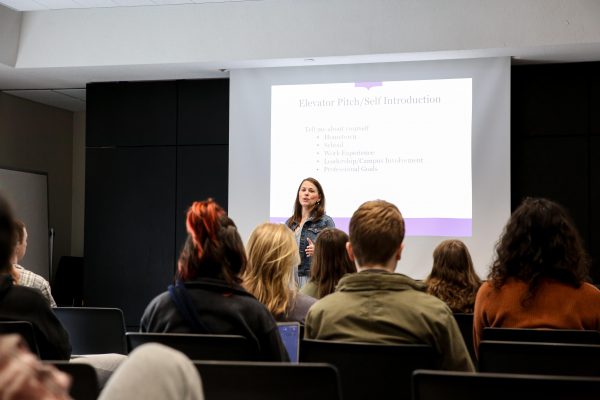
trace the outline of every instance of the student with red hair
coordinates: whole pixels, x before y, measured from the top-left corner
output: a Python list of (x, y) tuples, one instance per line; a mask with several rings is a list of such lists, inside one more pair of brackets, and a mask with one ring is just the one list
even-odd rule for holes
[(188, 236), (179, 258), (175, 285), (169, 286), (169, 290), (153, 299), (146, 309), (141, 320), (141, 332), (197, 333), (212, 334), (231, 334), (242, 335), (255, 343), (260, 359), (272, 361), (286, 361), (288, 357), (280, 339), (275, 321), (267, 309), (241, 286), (240, 273), (245, 270), (247, 261), (244, 246), (234, 223), (213, 199), (194, 203), (187, 212), (186, 225)]

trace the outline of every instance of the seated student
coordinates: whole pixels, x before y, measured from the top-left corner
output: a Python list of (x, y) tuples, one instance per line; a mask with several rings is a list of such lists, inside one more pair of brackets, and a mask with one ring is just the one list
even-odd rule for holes
[(34, 288), (40, 290), (49, 303), (50, 306), (54, 308), (57, 306), (51, 293), (49, 283), (43, 277), (28, 270), (17, 263), (23, 259), (26, 253), (28, 234), (24, 224), (20, 220), (15, 220), (18, 240), (14, 250), (12, 259), (13, 269), (12, 273), (15, 280), (16, 284)]
[(427, 286), (427, 293), (435, 296), (446, 302), (454, 313), (472, 313), (474, 308), (475, 298), (478, 290), (481, 285), (481, 281), (474, 270), (472, 260), (466, 245), (461, 240), (445, 240), (436, 247), (433, 254), (433, 265), (432, 270), (425, 282)]
[(141, 319), (141, 332), (201, 333), (243, 335), (255, 344), (261, 359), (267, 361), (288, 361), (288, 356), (280, 338), (275, 320), (264, 306), (239, 285), (241, 281), (238, 275), (246, 268), (246, 256), (242, 241), (234, 223), (213, 199), (199, 202), (194, 202), (188, 211), (186, 222), (188, 237), (179, 258), (178, 269), (176, 274), (177, 284), (170, 287), (168, 291), (154, 298), (147, 307)]
[(298, 293), (294, 275), (294, 267), (301, 263), (293, 232), (282, 224), (265, 223), (260, 225), (252, 232), (247, 245), (248, 264), (243, 275), (243, 286), (261, 302), (265, 305), (278, 322), (304, 322), (308, 310), (316, 300), (311, 297)]
[[(17, 229), (11, 208), (7, 201), (0, 195), (0, 320), (15, 321), (19, 320), (31, 322), (33, 326), (36, 340), (41, 358), (45, 360), (69, 360), (71, 355), (71, 346), (68, 334), (50, 307), (47, 300), (38, 289), (15, 284), (11, 259), (17, 238)], [(126, 356), (118, 354), (96, 354), (74, 359), (73, 361), (91, 365), (96, 370), (101, 387)]]
[(6, 200), (0, 195), (0, 320), (22, 320), (32, 322), (35, 331), (41, 358), (52, 360), (68, 360), (71, 354), (71, 347), (68, 334), (52, 311), (47, 300), (39, 290), (15, 284), (13, 279), (11, 258), (13, 254), (14, 246), (17, 241), (14, 218), (11, 208)]
[(488, 281), (483, 284), (477, 295), (474, 313), (474, 345), (477, 350), (484, 327), (572, 329), (600, 330), (600, 290), (586, 282), (589, 271), (589, 259), (583, 247), (582, 241), (567, 213), (560, 205), (543, 198), (527, 198), (512, 214), (496, 247), (496, 257), (492, 265)]
[[(177, 351), (155, 343), (141, 346), (131, 353), (129, 359), (122, 364), (112, 377), (101, 393), (99, 400), (141, 399), (172, 400), (199, 400), (204, 399), (200, 377), (193, 363), (182, 354)], [(1, 335), (0, 340), (0, 394), (2, 399), (7, 400), (29, 399), (62, 400), (70, 399), (69, 388), (73, 382), (68, 375), (56, 369), (53, 365), (40, 362), (28, 349), (22, 338), (17, 335)]]
[(309, 282), (301, 289), (301, 293), (319, 299), (333, 292), (340, 279), (346, 274), (356, 272), (356, 267), (354, 263), (350, 258), (346, 250), (346, 244), (348, 241), (348, 235), (344, 232), (335, 228), (325, 228), (317, 237), (315, 244), (314, 254), (310, 273), (311, 275)]
[(393, 344), (428, 344), (437, 352), (440, 368), (449, 370), (475, 371), (459, 329), (451, 311), (445, 303), (433, 296), (424, 293), (423, 285), (404, 275), (394, 272), (403, 249), (404, 221), (400, 212), (393, 204), (380, 200), (365, 202), (354, 213), (349, 224), (350, 240), (347, 246), (348, 254), (356, 262), (358, 273), (344, 276), (340, 281), (335, 292), (318, 301), (310, 310), (306, 320), (305, 338), (312, 339)]

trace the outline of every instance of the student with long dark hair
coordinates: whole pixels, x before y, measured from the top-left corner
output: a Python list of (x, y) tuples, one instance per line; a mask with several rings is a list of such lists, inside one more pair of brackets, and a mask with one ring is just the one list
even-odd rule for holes
[(311, 268), (311, 277), (309, 282), (301, 289), (301, 293), (319, 299), (335, 291), (335, 288), (340, 279), (346, 274), (356, 272), (356, 267), (354, 262), (350, 258), (346, 249), (346, 245), (349, 240), (348, 235), (344, 232), (335, 228), (325, 228), (317, 237), (315, 244), (314, 258)]
[(299, 287), (303, 287), (309, 280), (312, 257), (314, 253), (314, 243), (318, 234), (324, 229), (330, 227), (335, 227), (333, 220), (325, 214), (325, 195), (321, 185), (316, 179), (309, 177), (302, 181), (298, 189), (294, 205), (294, 211), (292, 216), (286, 221), (286, 225), (294, 232), (300, 255), (300, 262), (297, 273), (297, 279)]
[(275, 321), (267, 309), (250, 294), (240, 286), (241, 280), (239, 276), (246, 267), (246, 256), (242, 241), (234, 223), (213, 199), (199, 202), (194, 202), (188, 211), (186, 221), (188, 236), (179, 258), (176, 276), (177, 283), (169, 287), (169, 291), (158, 296), (147, 306), (141, 321), (141, 332), (203, 333), (208, 334), (235, 334), (244, 336), (254, 342), (262, 360), (280, 361), (289, 359), (280, 339)]
[(472, 313), (477, 292), (481, 285), (481, 281), (475, 272), (470, 254), (465, 244), (459, 240), (445, 240), (436, 247), (433, 254), (433, 265), (431, 273), (426, 280), (427, 288), (427, 292), (443, 300), (451, 309), (454, 313)]
[(483, 327), (576, 329), (600, 330), (600, 290), (587, 282), (590, 262), (579, 234), (564, 208), (549, 200), (541, 198), (527, 198), (512, 214), (496, 247), (496, 256), (487, 282), (482, 285), (476, 299), (474, 315), (474, 344), (477, 349)]

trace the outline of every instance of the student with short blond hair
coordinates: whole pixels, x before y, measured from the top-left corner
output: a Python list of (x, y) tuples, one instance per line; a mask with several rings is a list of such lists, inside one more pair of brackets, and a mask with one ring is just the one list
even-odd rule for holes
[(424, 285), (402, 274), (395, 273), (396, 266), (401, 257), (405, 230), (402, 215), (396, 206), (383, 200), (365, 202), (354, 213), (350, 222), (350, 240), (347, 246), (348, 253), (356, 264), (358, 273), (344, 276), (340, 281), (335, 292), (318, 301), (310, 310), (306, 320), (305, 338), (311, 339), (392, 344), (426, 344), (432, 347), (436, 353), (439, 367), (446, 370), (475, 371), (461, 333), (451, 311), (444, 302), (424, 292)]

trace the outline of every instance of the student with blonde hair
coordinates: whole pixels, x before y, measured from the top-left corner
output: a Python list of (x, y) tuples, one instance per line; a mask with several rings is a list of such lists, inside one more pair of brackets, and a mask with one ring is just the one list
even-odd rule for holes
[(465, 244), (459, 240), (444, 240), (435, 249), (433, 255), (433, 265), (432, 270), (426, 281), (427, 287), (427, 293), (434, 295), (444, 301), (451, 309), (454, 313), (472, 313), (478, 289), (481, 285), (481, 281), (475, 272), (470, 254)]
[(299, 264), (299, 254), (293, 233), (283, 224), (264, 223), (258, 226), (252, 233), (246, 247), (248, 262), (242, 278), (245, 289), (256, 297), (259, 301), (265, 305), (277, 321), (283, 322), (288, 321), (295, 321), (303, 323), (309, 308), (316, 300), (308, 296), (299, 293), (296, 286), (293, 268)]

